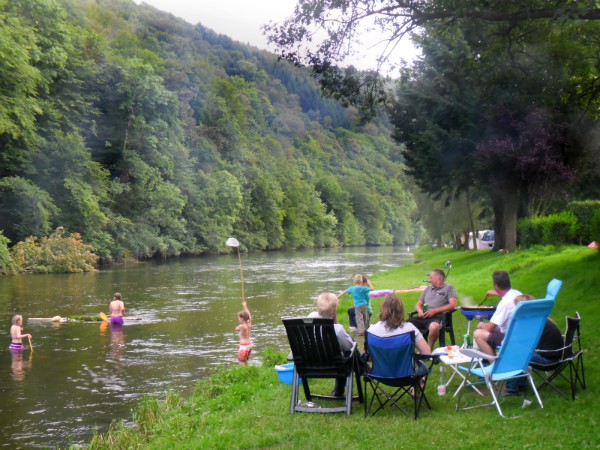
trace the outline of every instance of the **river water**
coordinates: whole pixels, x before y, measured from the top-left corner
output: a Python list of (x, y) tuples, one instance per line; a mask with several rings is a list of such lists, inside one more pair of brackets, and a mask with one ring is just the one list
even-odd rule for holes
[[(163, 396), (168, 390), (176, 390), (185, 396), (213, 365), (236, 364), (238, 339), (234, 330), (241, 305), (242, 287), (239, 261), (236, 254), (222, 256), (176, 259), (164, 262), (145, 262), (84, 274), (23, 275), (0, 278), (0, 342), (4, 342), (0, 351), (0, 446), (13, 448), (60, 447), (88, 441), (95, 431), (105, 432), (113, 419), (130, 419), (132, 409), (144, 394)], [(362, 248), (324, 249), (288, 252), (270, 252), (242, 255), (245, 294), (253, 316), (252, 338), (255, 348), (251, 357), (251, 364), (260, 364), (261, 349), (268, 348), (286, 351), (288, 346), (281, 318), (306, 314), (314, 310), (314, 302), (319, 293), (328, 290), (337, 292), (351, 285), (354, 273), (374, 274), (413, 261), (407, 248)], [(56, 316), (95, 315), (106, 310), (114, 292), (121, 292), (130, 318), (120, 330), (98, 323), (57, 323), (29, 320)], [(25, 333), (32, 333), (33, 353), (28, 349), (16, 356), (8, 351), (11, 316), (17, 313), (24, 315)]]

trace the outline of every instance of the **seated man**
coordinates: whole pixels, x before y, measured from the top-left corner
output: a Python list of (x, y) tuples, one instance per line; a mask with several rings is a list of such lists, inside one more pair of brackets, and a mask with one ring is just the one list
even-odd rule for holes
[(473, 336), (475, 342), (481, 351), (493, 356), (496, 354), (496, 348), (501, 345), (514, 311), (515, 307), (514, 299), (522, 294), (519, 290), (512, 289), (509, 274), (505, 271), (497, 271), (493, 273), (494, 290), (487, 290), (486, 297), (495, 296), (502, 297), (494, 313), (488, 322), (479, 322)]
[(415, 307), (418, 317), (413, 317), (409, 318), (409, 322), (416, 326), (423, 334), (428, 333), (428, 342), (430, 349), (434, 349), (434, 344), (438, 338), (444, 313), (456, 309), (457, 304), (456, 291), (454, 287), (445, 283), (445, 276), (443, 270), (435, 269), (429, 275), (430, 286), (425, 287)]
[[(531, 362), (539, 364), (551, 364), (561, 359), (564, 342), (563, 337), (558, 327), (555, 322), (548, 318), (541, 336), (535, 351), (532, 356)], [(506, 383), (505, 389), (502, 393), (503, 396), (517, 395), (521, 392), (525, 391), (527, 380), (524, 378), (509, 379)], [(535, 297), (528, 295), (519, 295), (514, 300), (515, 305), (522, 301), (535, 300)]]

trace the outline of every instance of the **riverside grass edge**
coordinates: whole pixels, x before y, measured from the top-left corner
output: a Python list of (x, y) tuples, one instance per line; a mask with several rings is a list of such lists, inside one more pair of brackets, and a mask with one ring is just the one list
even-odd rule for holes
[[(165, 448), (301, 448), (356, 449), (418, 448), (441, 446), (452, 448), (600, 448), (598, 436), (597, 389), (598, 349), (600, 338), (594, 330), (600, 314), (600, 252), (584, 247), (540, 247), (509, 253), (422, 248), (415, 253), (415, 262), (372, 276), (375, 289), (413, 287), (422, 284), (429, 270), (442, 267), (448, 259), (454, 262), (448, 281), (456, 287), (459, 304), (478, 304), (492, 284), (491, 278), (493, 270), (508, 270), (514, 287), (540, 298), (544, 297), (547, 283), (554, 277), (564, 282), (551, 315), (564, 333), (566, 315), (582, 314), (581, 328), (587, 389), (578, 392), (575, 401), (568, 401), (547, 387), (540, 392), (544, 405), (542, 410), (534, 403), (522, 409), (522, 397), (505, 398), (503, 407), (518, 418), (502, 419), (494, 407), (455, 412), (456, 401), (451, 395), (458, 385), (454, 381), (445, 396), (437, 396), (435, 390), (440, 370), (436, 366), (429, 379), (426, 392), (432, 409), (422, 411), (417, 422), (396, 411), (387, 410), (374, 417), (364, 418), (364, 405), (355, 404), (351, 418), (341, 414), (289, 414), (290, 386), (279, 382), (273, 366), (285, 362), (286, 353), (265, 349), (257, 358), (260, 364), (243, 367), (235, 365), (218, 367), (209, 377), (198, 382), (188, 399), (173, 391), (163, 398), (144, 396), (129, 420), (114, 422), (108, 432), (94, 436), (89, 443), (89, 449), (140, 448), (156, 449)], [(459, 340), (467, 328), (467, 320), (457, 311), (454, 322), (455, 334)], [(339, 320), (347, 327), (346, 310), (352, 303), (346, 295), (340, 303)], [(413, 310), (419, 293), (401, 295), (407, 311)], [(376, 318), (381, 302), (375, 299), (373, 306)]]

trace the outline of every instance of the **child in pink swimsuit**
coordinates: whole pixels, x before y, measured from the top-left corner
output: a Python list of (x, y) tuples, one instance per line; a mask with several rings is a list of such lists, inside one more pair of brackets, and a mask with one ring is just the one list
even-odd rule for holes
[(251, 325), (251, 314), (248, 308), (245, 299), (242, 303), (243, 307), (243, 311), (239, 312), (238, 315), (239, 324), (235, 330), (239, 332), (239, 336), (240, 340), (238, 352), (238, 360), (240, 364), (245, 365), (249, 359), (252, 348), (252, 344), (250, 339)]

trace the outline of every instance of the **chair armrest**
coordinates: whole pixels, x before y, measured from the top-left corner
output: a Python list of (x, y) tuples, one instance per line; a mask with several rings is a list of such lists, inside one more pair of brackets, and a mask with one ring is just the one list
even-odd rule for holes
[(478, 359), (486, 359), (491, 361), (496, 359), (497, 357), (498, 356), (493, 356), (476, 349), (472, 349), (466, 348), (468, 349), (462, 349), (461, 348), (460, 353), (468, 357)]

